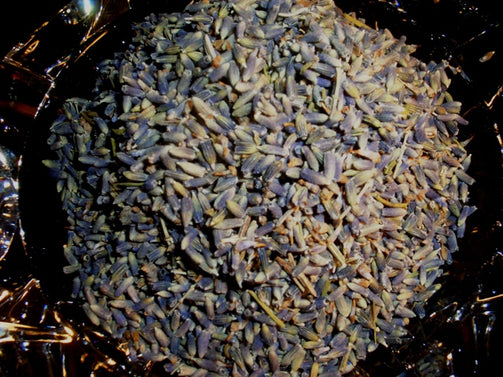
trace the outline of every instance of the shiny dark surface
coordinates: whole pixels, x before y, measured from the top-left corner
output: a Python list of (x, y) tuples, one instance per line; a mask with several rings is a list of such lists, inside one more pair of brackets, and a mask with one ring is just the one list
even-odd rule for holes
[[(447, 273), (442, 279), (443, 288), (430, 300), (425, 318), (414, 320), (410, 328), (410, 337), (401, 344), (378, 349), (349, 376), (393, 376), (400, 377), (423, 376), (486, 376), (498, 366), (503, 342), (503, 283), (503, 161), (500, 141), (503, 124), (503, 43), (502, 15), (496, 10), (498, 3), (485, 0), (419, 0), (399, 1), (343, 0), (336, 3), (346, 12), (354, 12), (369, 25), (390, 29), (395, 36), (406, 35), (408, 43), (419, 45), (416, 56), (425, 61), (447, 59), (457, 71), (450, 90), (454, 98), (463, 102), (463, 116), (471, 123), (461, 129), (460, 139), (471, 139), (468, 149), (473, 155), (470, 173), (477, 181), (471, 191), (471, 202), (479, 208), (469, 219), (467, 231), (452, 264), (444, 269)], [(129, 30), (128, 23), (151, 9), (179, 10), (185, 4), (159, 0), (133, 9), (133, 13), (61, 77), (48, 107), (35, 122), (18, 119), (2, 126), (14, 128), (15, 133), (5, 131), (0, 137), (0, 141), (24, 152), (20, 194), (21, 220), (26, 233), (24, 240), (17, 236), (6, 259), (0, 263), (0, 324), (8, 322), (37, 328), (43, 342), (37, 341), (22, 327), (8, 329), (17, 342), (0, 342), (0, 376), (91, 376), (158, 376), (158, 367), (149, 365), (129, 366), (124, 356), (105, 338), (87, 327), (80, 311), (68, 300), (71, 284), (62, 273), (63, 259), (61, 246), (64, 238), (64, 222), (57, 209), (58, 197), (40, 162), (47, 154), (45, 139), (60, 100), (70, 96), (84, 96), (91, 92), (95, 65), (112, 51), (121, 49)], [(32, 30), (65, 4), (56, 1), (49, 5), (34, 1), (31, 9), (25, 4), (9, 4), (13, 9), (9, 16), (25, 20), (7, 31), (4, 21), (0, 48), (3, 55), (12, 44), (27, 37)], [(16, 132), (29, 136), (27, 144), (19, 143)], [(5, 338), (5, 328), (0, 326), (0, 340)]]
[(130, 10), (129, 0), (73, 0), (41, 24), (26, 38), (15, 43), (0, 62), (0, 86), (6, 89), (0, 92), (0, 110), (8, 115), (11, 113), (33, 118), (37, 117), (40, 111), (45, 108), (52, 95), (52, 91), (60, 74), (81, 57), (86, 54), (88, 50), (108, 32), (109, 26), (117, 21), (122, 15)]

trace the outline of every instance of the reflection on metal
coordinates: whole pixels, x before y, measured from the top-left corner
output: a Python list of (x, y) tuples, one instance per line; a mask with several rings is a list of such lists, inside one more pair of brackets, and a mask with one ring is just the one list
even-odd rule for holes
[(103, 352), (99, 348), (106, 343), (106, 336), (84, 328), (78, 330), (59, 313), (55, 305), (51, 305), (44, 295), (39, 281), (32, 278), (23, 285), (12, 288), (0, 290), (0, 375), (5, 376), (11, 376), (35, 375), (39, 377), (60, 376), (124, 376), (128, 375), (119, 361)]
[(501, 129), (497, 123), (494, 123), (494, 127), (495, 135), (497, 141), (500, 147), (501, 156), (503, 157), (503, 140), (502, 136), (503, 134)]
[(479, 60), (479, 61), (483, 63), (489, 61), (493, 56), (495, 52), (496, 51), (492, 50), (484, 54)]
[(0, 322), (0, 343), (13, 342), (27, 342), (50, 343), (70, 343), (72, 340), (71, 334), (66, 333), (66, 328), (55, 330), (43, 330), (37, 327), (24, 325), (8, 322)]
[[(19, 342), (54, 343), (70, 343), (72, 340), (73, 331), (58, 321), (49, 307), (45, 302), (41, 301), (41, 293), (39, 281), (31, 279), (22, 287), (12, 290), (3, 290), (0, 296), (0, 343)], [(40, 305), (33, 305), (36, 301)]]
[(0, 261), (5, 257), (18, 228), (19, 219), (18, 202), (17, 160), (13, 153), (0, 145)]
[(496, 100), (502, 96), (503, 92), (503, 85), (501, 85), (496, 92), (491, 98), (489, 101), (485, 101), (486, 106), (490, 109), (492, 109)]
[(48, 103), (49, 95), (55, 84), (56, 79), (69, 63), (78, 59), (92, 46), (107, 33), (109, 27), (117, 18), (130, 9), (129, 0), (73, 0), (59, 11), (55, 16), (35, 30), (27, 41), (19, 43), (10, 50), (0, 63), (0, 86), (7, 89), (0, 93), (0, 107), (33, 118), (37, 116), (39, 112)]

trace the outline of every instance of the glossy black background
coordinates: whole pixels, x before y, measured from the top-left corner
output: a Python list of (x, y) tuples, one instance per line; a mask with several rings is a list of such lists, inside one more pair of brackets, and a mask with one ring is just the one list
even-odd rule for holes
[[(368, 25), (389, 28), (395, 36), (406, 35), (408, 43), (418, 44), (417, 56), (425, 61), (447, 59), (455, 67), (461, 67), (466, 76), (456, 75), (450, 90), (456, 100), (462, 100), (464, 114), (471, 124), (461, 129), (461, 136), (472, 139), (468, 148), (473, 155), (472, 166), (469, 173), (478, 180), (472, 188), (472, 203), (480, 209), (470, 218), (466, 236), (460, 243), (461, 248), (443, 281), (444, 287), (430, 302), (427, 319), (413, 322), (411, 329), (411, 340), (404, 345), (376, 351), (354, 372), (353, 376), (392, 376), (401, 377), (424, 376), (489, 376), (492, 370), (498, 370), (503, 340), (503, 298), (497, 298), (503, 291), (503, 173), (501, 149), (497, 137), (503, 127), (503, 99), (497, 93), (503, 86), (503, 16), (498, 10), (498, 2), (487, 0), (406, 0), (400, 1), (342, 0), (335, 3), (346, 12), (354, 11), (365, 19)], [(26, 222), (29, 239), (33, 242), (28, 249), (29, 255), (10, 255), (0, 272), (2, 282), (13, 282), (21, 275), (32, 275), (40, 279), (48, 296), (60, 299), (65, 296), (65, 285), (60, 269), (63, 262), (61, 256), (54, 253), (54, 235), (47, 237), (51, 222), (58, 224), (56, 233), (63, 231), (51, 200), (45, 200), (50, 191), (41, 191), (46, 186), (35, 187), (46, 174), (33, 164), (25, 179), (31, 184), (23, 191), (29, 195), (22, 205), (28, 209)], [(6, 3), (0, 7), (0, 55), (4, 55), (17, 41), (26, 39), (32, 31), (67, 2), (58, 0), (47, 2), (30, 0)], [(88, 71), (95, 58), (91, 56), (63, 77), (58, 93), (77, 93), (86, 89), (85, 80), (78, 72), (86, 65)], [(184, 1), (151, 0), (148, 5), (158, 9), (183, 6)], [(120, 49), (120, 33), (116, 33), (107, 43)], [(482, 62), (481, 58), (490, 51), (495, 51), (490, 60)], [(43, 151), (42, 139), (29, 140)], [(32, 165), (39, 155), (35, 153), (26, 159)], [(477, 302), (477, 298), (495, 298), (484, 303)], [(39, 137), (45, 133), (37, 129), (33, 134)], [(44, 118), (34, 126), (44, 127)], [(64, 43), (64, 35), (53, 42)], [(140, 13), (145, 12), (146, 5), (142, 3)], [(487, 104), (494, 97), (493, 105), (489, 108)], [(422, 369), (425, 362), (428, 369)], [(45, 116), (50, 119), (50, 111)]]
[(0, 14), (1, 21), (0, 24), (0, 55), (4, 56), (13, 45), (29, 36), (33, 30), (42, 24), (46, 20), (59, 10), (68, 1), (54, 0), (45, 2), (30, 0), (28, 1), (4, 1), (1, 7)]

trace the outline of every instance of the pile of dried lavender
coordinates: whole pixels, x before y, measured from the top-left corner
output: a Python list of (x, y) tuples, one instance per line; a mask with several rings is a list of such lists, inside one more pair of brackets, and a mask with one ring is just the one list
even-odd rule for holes
[(465, 173), (471, 159), (456, 136), (461, 104), (450, 97), (446, 63), (426, 64), (411, 56), (415, 48), (384, 30), (374, 30), (336, 8), (330, 0), (234, 0), (191, 3), (182, 13), (153, 15), (134, 27), (136, 34), (127, 50), (100, 64), (101, 75), (94, 100), (69, 99), (60, 118), (54, 122), (49, 143), (59, 158), (45, 162), (56, 176), (69, 223), (66, 272), (74, 274), (75, 292), (90, 320), (121, 341), (132, 359), (164, 360), (167, 373), (183, 376), (336, 376), (348, 372), (378, 346), (401, 339), (410, 318), (424, 313), (423, 304), (439, 288), (435, 281), (457, 247), (456, 238), (463, 235), (466, 217), (475, 209), (466, 204), (472, 178)]

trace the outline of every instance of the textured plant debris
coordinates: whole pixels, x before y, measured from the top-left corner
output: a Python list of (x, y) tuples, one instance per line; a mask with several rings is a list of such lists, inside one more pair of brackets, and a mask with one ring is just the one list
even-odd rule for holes
[(131, 359), (162, 361), (168, 374), (183, 376), (229, 375), (238, 376), (335, 376), (350, 372), (357, 362), (379, 346), (401, 341), (410, 318), (424, 315), (423, 305), (439, 287), (436, 281), (464, 233), (467, 218), (476, 209), (468, 204), (468, 189), (473, 180), (466, 172), (471, 158), (457, 137), (461, 106), (449, 93), (448, 62), (424, 63), (413, 57), (415, 47), (393, 37), (388, 30), (374, 30), (328, 1), (242, 1), (191, 2), (182, 13), (151, 15), (133, 26), (136, 34), (127, 49), (102, 62), (94, 99), (73, 98), (66, 102), (48, 141), (58, 158), (44, 161), (58, 181), (63, 206), (68, 216), (67, 273), (74, 275), (74, 291), (90, 321), (119, 340)]

